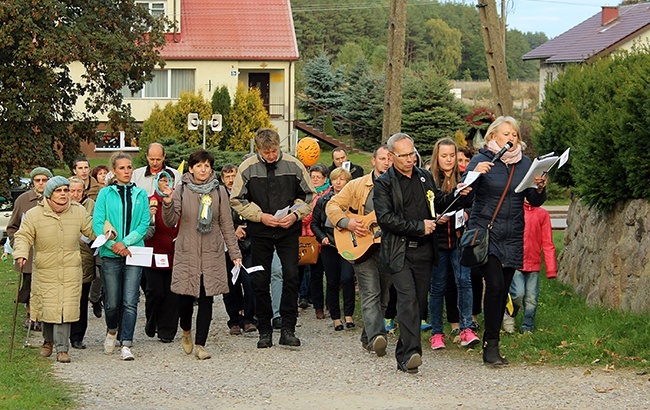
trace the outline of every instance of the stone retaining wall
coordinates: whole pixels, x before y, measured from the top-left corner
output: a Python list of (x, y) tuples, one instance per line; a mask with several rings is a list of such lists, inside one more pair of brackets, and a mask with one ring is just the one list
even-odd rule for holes
[(632, 200), (620, 205), (612, 212), (606, 214), (588, 207), (580, 201), (574, 200), (569, 208), (567, 225), (564, 241), (564, 249), (558, 259), (558, 279), (570, 285), (592, 305), (598, 305), (641, 313), (650, 311), (650, 223), (650, 203), (644, 200)]

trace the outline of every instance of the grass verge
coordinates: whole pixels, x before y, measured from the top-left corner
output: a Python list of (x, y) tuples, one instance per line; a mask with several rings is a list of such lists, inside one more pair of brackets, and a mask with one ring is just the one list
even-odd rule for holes
[(13, 270), (13, 266), (9, 261), (5, 262), (0, 261), (0, 341), (0, 401), (0, 408), (15, 409), (69, 409), (75, 407), (72, 387), (51, 376), (52, 368), (54, 362), (50, 359), (41, 358), (38, 354), (38, 348), (24, 348), (23, 345), (27, 330), (22, 326), (26, 312), (22, 305), (18, 307), (18, 315), (12, 361), (8, 362), (8, 357), (15, 297), (18, 280), (18, 273)]
[[(534, 333), (525, 335), (517, 333), (510, 335), (502, 332), (501, 349), (511, 362), (517, 364), (539, 365), (548, 364), (559, 366), (585, 366), (604, 367), (606, 371), (618, 368), (627, 368), (638, 369), (641, 373), (650, 371), (650, 350), (646, 348), (650, 343), (650, 328), (647, 324), (647, 315), (635, 314), (601, 307), (587, 306), (584, 297), (579, 296), (571, 287), (560, 282), (556, 279), (548, 280), (543, 271), (540, 277), (540, 291)], [(563, 232), (554, 232), (554, 240), (558, 255), (563, 247)], [(429, 332), (422, 332), (423, 348), (429, 348)], [(453, 344), (448, 342), (447, 352), (464, 351), (462, 347), (452, 348)], [(522, 313), (516, 317), (517, 329), (521, 329)], [(447, 324), (446, 335), (451, 332)]]

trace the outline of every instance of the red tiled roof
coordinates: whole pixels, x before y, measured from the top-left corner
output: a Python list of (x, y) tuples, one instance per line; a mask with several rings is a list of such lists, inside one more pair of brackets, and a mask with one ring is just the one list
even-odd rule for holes
[(569, 30), (525, 54), (521, 59), (528, 60), (542, 59), (547, 63), (581, 62), (606, 50), (633, 35), (648, 28), (650, 24), (650, 3), (619, 6), (619, 17), (606, 25), (601, 25), (602, 12), (595, 15)]
[(291, 9), (290, 0), (181, 0), (180, 14), (181, 32), (176, 33), (176, 43), (173, 34), (167, 34), (167, 43), (161, 51), (161, 55), (167, 60), (297, 60), (299, 56)]

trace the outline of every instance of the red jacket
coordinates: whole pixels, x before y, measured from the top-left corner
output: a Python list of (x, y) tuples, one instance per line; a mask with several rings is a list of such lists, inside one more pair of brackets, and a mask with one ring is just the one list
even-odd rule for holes
[(527, 203), (524, 203), (525, 218), (524, 241), (524, 265), (522, 271), (529, 272), (540, 271), (541, 265), (541, 255), (543, 251), (547, 278), (555, 278), (557, 275), (557, 265), (555, 247), (553, 242), (551, 222), (549, 212), (540, 207), (534, 207)]

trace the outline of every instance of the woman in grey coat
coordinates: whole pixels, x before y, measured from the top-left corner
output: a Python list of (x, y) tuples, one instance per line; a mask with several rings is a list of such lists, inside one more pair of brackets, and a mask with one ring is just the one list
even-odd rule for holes
[[(171, 290), (179, 295), (179, 307), (180, 325), (183, 332), (181, 343), (186, 353), (190, 355), (194, 349), (196, 359), (201, 360), (208, 359), (212, 356), (204, 349), (212, 316), (213, 296), (229, 292), (226, 265), (226, 245), (235, 267), (241, 267), (241, 254), (238, 246), (231, 215), (229, 198), (225, 188), (219, 185), (219, 181), (213, 170), (214, 156), (206, 150), (198, 150), (190, 155), (188, 163), (189, 173), (182, 175), (181, 184), (175, 191), (170, 187), (163, 191), (163, 219), (166, 225), (170, 227), (180, 224), (175, 248)], [(196, 322), (195, 347), (192, 340), (191, 331), (194, 298), (198, 298), (198, 310)]]

